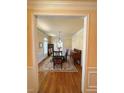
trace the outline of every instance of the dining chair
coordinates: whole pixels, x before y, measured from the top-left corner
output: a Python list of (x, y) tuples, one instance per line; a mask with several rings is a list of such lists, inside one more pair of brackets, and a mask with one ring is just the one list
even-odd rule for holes
[(58, 57), (60, 56), (56, 57), (58, 56), (54, 57), (53, 58), (53, 68), (55, 69), (56, 64), (57, 65), (61, 65), (61, 69), (62, 69), (62, 65), (63, 61), (62, 57)]

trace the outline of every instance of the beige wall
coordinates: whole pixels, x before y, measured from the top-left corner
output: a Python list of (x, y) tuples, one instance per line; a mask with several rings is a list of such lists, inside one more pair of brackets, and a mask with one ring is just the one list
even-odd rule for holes
[(75, 33), (72, 37), (72, 49), (74, 49), (74, 48), (82, 50), (83, 48), (83, 29), (80, 29), (79, 31)]
[(68, 36), (70, 37), (64, 37), (64, 48), (69, 49), (73, 48), (72, 47), (72, 37)]
[(32, 12), (28, 10), (27, 13), (27, 63), (28, 67), (32, 67), (33, 63), (33, 55), (32, 48), (33, 50), (32, 42), (33, 44), (32, 39)]
[(52, 37), (50, 36), (48, 36), (48, 43), (51, 44), (52, 43), (51, 40)]

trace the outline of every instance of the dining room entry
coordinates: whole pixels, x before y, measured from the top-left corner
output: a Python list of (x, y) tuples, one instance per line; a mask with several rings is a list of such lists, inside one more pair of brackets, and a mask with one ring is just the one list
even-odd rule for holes
[[(85, 16), (43, 16), (37, 15), (36, 18), (36, 50), (37, 58), (38, 58), (42, 60), (38, 60), (38, 64), (39, 80), (39, 93), (55, 93), (56, 89), (60, 89), (58, 90), (59, 92), (58, 93), (62, 91), (68, 91), (74, 93), (80, 93), (82, 89), (81, 83), (82, 75), (82, 67), (83, 63), (84, 63), (82, 58), (84, 58), (83, 55), (84, 49), (83, 49), (86, 44), (85, 44), (83, 39), (86, 38), (84, 31), (85, 31), (84, 26), (84, 22)], [(38, 46), (42, 41), (43, 47), (40, 47)], [(43, 54), (42, 53), (45, 55), (44, 57), (39, 54)], [(77, 87), (77, 89), (76, 89), (72, 87)], [(74, 82), (72, 81), (77, 80)], [(62, 87), (61, 88), (61, 89), (58, 88)]]

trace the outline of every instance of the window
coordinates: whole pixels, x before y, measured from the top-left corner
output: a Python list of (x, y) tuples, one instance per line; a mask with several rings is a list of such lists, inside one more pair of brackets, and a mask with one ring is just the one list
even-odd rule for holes
[(48, 52), (48, 39), (46, 38), (44, 38), (44, 43), (43, 44), (44, 50), (44, 54), (45, 56)]

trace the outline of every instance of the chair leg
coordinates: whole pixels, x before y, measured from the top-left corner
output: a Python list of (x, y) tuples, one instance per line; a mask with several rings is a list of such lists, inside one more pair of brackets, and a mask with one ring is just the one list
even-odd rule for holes
[(62, 68), (62, 62), (61, 64), (61, 70)]
[(55, 70), (55, 64), (54, 62), (53, 67)]
[(67, 63), (67, 59), (66, 57), (66, 61)]

